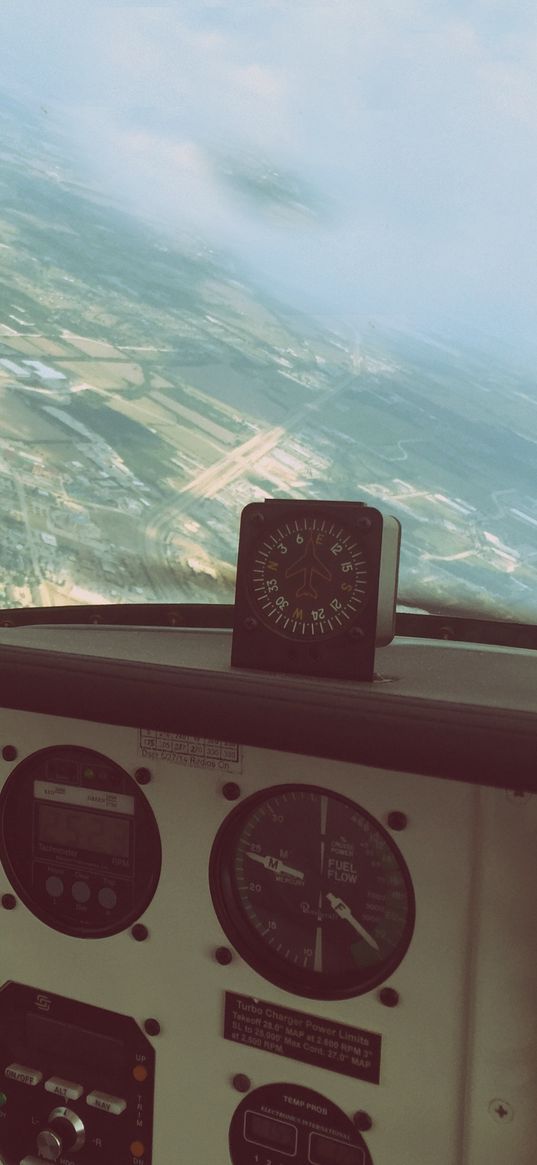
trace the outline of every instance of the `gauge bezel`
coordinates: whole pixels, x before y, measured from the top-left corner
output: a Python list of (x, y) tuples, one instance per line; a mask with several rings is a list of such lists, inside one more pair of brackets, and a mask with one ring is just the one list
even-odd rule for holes
[[(296, 995), (316, 999), (339, 999), (355, 997), (366, 993), (387, 980), (405, 957), (413, 935), (415, 922), (415, 894), (411, 876), (401, 851), (384, 826), (369, 812), (346, 795), (318, 785), (293, 783), (271, 786), (248, 796), (231, 810), (220, 826), (214, 839), (209, 862), (209, 887), (215, 911), (226, 936), (244, 960), (266, 980)], [(237, 843), (247, 820), (258, 806), (274, 797), (291, 791), (309, 792), (345, 803), (354, 813), (358, 813), (371, 824), (394, 855), (405, 886), (407, 899), (404, 931), (391, 957), (358, 972), (349, 971), (339, 976), (324, 972), (315, 972), (287, 963), (272, 951), (254, 929), (245, 922), (244, 911), (237, 892), (233, 872)]]
[[(250, 503), (242, 510), (237, 564), (231, 666), (320, 677), (369, 681), (373, 679), (384, 521), (381, 512), (360, 502), (269, 499), (261, 503)], [(253, 598), (252, 585), (259, 547), (280, 528), (297, 523), (310, 523), (314, 520), (339, 525), (355, 539), (357, 549), (363, 557), (366, 574), (366, 594), (355, 612), (349, 611), (341, 626), (329, 634), (300, 634), (277, 629), (275, 619), (263, 618), (258, 602)]]

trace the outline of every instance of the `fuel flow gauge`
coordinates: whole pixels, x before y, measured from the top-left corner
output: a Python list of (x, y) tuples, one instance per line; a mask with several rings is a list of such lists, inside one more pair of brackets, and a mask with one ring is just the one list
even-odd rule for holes
[(304, 785), (280, 785), (251, 796), (231, 812), (218, 831), (211, 854), (209, 876), (214, 907), (227, 936), (245, 960), (266, 979), (294, 993), (308, 997), (337, 999), (359, 995), (383, 982), (399, 964), (408, 949), (414, 927), (415, 899), (409, 871), (395, 842), (376, 819), (350, 799), (326, 789)]

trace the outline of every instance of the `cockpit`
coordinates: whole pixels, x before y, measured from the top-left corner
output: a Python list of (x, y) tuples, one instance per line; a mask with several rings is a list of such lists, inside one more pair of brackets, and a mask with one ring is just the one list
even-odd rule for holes
[(0, 1165), (477, 1165), (534, 1165), (537, 1151), (535, 1013), (537, 582), (535, 271), (535, 13), (523, 0), (509, 5), (280, 0), (81, 4), (4, 0), (0, 8), (0, 834)]

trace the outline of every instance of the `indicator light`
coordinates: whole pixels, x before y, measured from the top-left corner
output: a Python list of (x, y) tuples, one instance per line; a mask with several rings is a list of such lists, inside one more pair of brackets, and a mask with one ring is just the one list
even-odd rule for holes
[(133, 1157), (140, 1157), (144, 1155), (145, 1151), (145, 1146), (143, 1142), (139, 1141), (133, 1141), (130, 1145), (130, 1151)]
[(132, 1074), (133, 1078), (139, 1082), (142, 1082), (146, 1080), (148, 1075), (148, 1070), (142, 1065), (138, 1065), (133, 1069)]

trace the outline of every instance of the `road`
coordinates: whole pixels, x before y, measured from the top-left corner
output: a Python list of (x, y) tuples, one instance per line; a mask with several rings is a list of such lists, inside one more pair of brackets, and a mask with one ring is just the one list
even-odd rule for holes
[(35, 546), (34, 533), (30, 519), (24, 486), (18, 474), (13, 472), (12, 477), (14, 483), (24, 524), (28, 548), (30, 555), (31, 563), (36, 585), (39, 591), (43, 606), (48, 606), (52, 605), (52, 601), (47, 582), (43, 578)]

